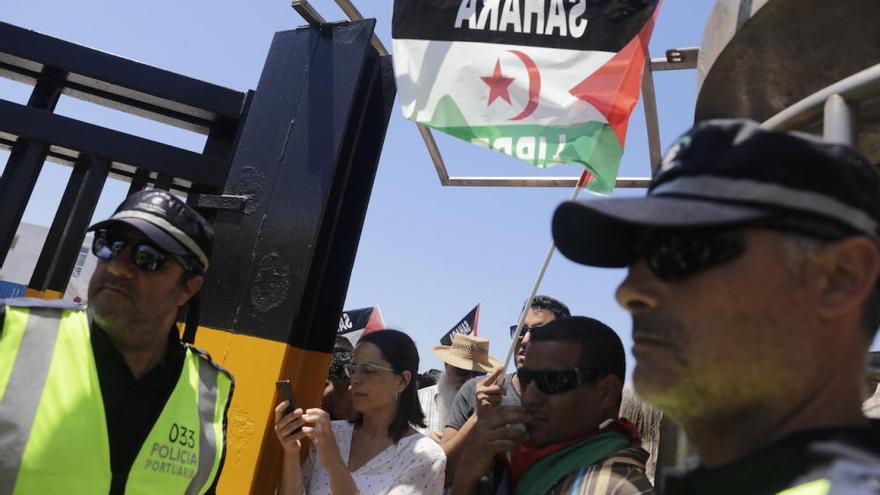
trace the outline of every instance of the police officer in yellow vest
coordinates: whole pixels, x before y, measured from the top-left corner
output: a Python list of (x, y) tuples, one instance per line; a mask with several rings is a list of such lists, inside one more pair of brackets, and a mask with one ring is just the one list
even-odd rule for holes
[(180, 309), (201, 289), (213, 244), (213, 228), (200, 214), (166, 191), (149, 189), (127, 197), (110, 219), (91, 226), (94, 236), (92, 250), (99, 262), (90, 282), (88, 308), (32, 299), (3, 300), (0, 340), (0, 494), (213, 494), (224, 461), (226, 413), (234, 385), (230, 373), (214, 364), (204, 352), (181, 342), (175, 324)]

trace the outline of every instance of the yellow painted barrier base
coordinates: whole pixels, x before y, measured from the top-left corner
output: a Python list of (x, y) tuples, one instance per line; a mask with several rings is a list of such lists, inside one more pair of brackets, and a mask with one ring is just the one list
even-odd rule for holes
[(305, 408), (319, 406), (331, 355), (327, 353), (303, 350), (284, 343), (199, 326), (194, 344), (207, 351), (217, 363), (230, 371), (235, 376), (235, 386), (232, 403), (228, 412), (226, 461), (218, 486), (219, 495), (262, 494), (274, 494), (280, 475), (281, 448), (275, 436), (273, 411), (276, 404), (275, 381), (279, 379), (291, 379), (299, 404)]

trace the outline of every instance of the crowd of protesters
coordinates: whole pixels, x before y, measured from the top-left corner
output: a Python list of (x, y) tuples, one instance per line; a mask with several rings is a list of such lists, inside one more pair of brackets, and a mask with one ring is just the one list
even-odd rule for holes
[[(283, 453), (279, 494), (534, 494), (627, 495), (636, 494), (807, 495), (880, 493), (880, 425), (864, 415), (876, 416), (877, 399), (866, 401), (880, 376), (868, 353), (880, 321), (880, 171), (855, 149), (799, 134), (764, 130), (749, 120), (701, 122), (681, 137), (665, 155), (646, 197), (564, 202), (552, 216), (553, 239), (563, 255), (584, 265), (627, 268), (629, 273), (616, 292), (618, 303), (632, 315), (633, 387), (646, 404), (642, 405), (624, 385), (628, 365), (619, 332), (588, 316), (572, 316), (566, 304), (547, 296), (536, 296), (525, 309), (523, 324), (510, 327), (515, 343), (515, 370), (508, 371), (491, 353), (488, 339), (462, 333), (432, 350), (445, 369), (419, 375), (418, 347), (405, 332), (388, 329), (363, 334), (355, 344), (337, 337), (320, 407), (302, 409), (282, 400), (274, 410), (274, 428)], [(127, 198), (111, 219), (97, 224), (93, 252), (100, 260), (89, 287), (90, 309), (29, 300), (4, 302), (0, 317), (0, 493), (65, 493), (67, 488), (83, 486), (77, 493), (214, 493), (225, 460), (226, 410), (233, 394), (232, 376), (199, 350), (181, 342), (174, 326), (179, 308), (200, 290), (213, 246), (213, 231), (205, 218), (165, 191), (144, 191)], [(681, 426), (696, 456), (690, 470), (653, 474), (660, 412)], [(188, 462), (186, 470), (153, 460), (164, 448)], [(39, 387), (23, 387), (22, 376), (41, 376)], [(73, 403), (88, 414), (62, 414)], [(164, 445), (169, 430), (176, 450)]]
[[(355, 482), (369, 455), (352, 457), (346, 466), (337, 452), (355, 444), (362, 419), (326, 425), (312, 412), (278, 416), (279, 437), (286, 447), (307, 436), (318, 441), (304, 466), (333, 462), (312, 474), (331, 472), (329, 493), (355, 493), (332, 487), (355, 484), (359, 493), (548, 494), (777, 494), (880, 493), (880, 428), (862, 412), (862, 403), (874, 391), (865, 387), (868, 351), (880, 321), (880, 172), (854, 149), (793, 133), (766, 131), (749, 121), (733, 120), (701, 123), (680, 138), (665, 157), (646, 197), (568, 202), (558, 208), (552, 221), (553, 237), (563, 255), (585, 265), (630, 268), (616, 295), (632, 316), (635, 391), (682, 427), (695, 454), (693, 470), (663, 473), (655, 489), (642, 436), (648, 432), (656, 441), (660, 413), (650, 405), (627, 407), (628, 414), (645, 413), (636, 423), (655, 431), (643, 432), (621, 412), (627, 368), (624, 349), (616, 331), (588, 316), (571, 316), (567, 306), (548, 296), (537, 296), (527, 310), (521, 333), (516, 332), (515, 371), (507, 373), (491, 355), (487, 339), (462, 334), (432, 351), (445, 365), (436, 383), (417, 393), (421, 413), (408, 434), (434, 446), (392, 463), (423, 474), (417, 482), (400, 472), (390, 485)], [(355, 347), (350, 388), (355, 397), (412, 381), (412, 374), (366, 342)], [(294, 478), (299, 488), (306, 478), (296, 456), (287, 456), (285, 480)], [(368, 452), (381, 457), (381, 446), (402, 443), (391, 431)], [(320, 454), (332, 431), (336, 438), (332, 456)], [(377, 370), (388, 372), (385, 386), (370, 385)], [(399, 415), (410, 406), (391, 403)]]

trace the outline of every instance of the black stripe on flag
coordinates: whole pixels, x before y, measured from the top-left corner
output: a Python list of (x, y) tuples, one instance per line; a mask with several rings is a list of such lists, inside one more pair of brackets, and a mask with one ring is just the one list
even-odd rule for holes
[(452, 335), (458, 333), (470, 335), (476, 335), (479, 311), (480, 304), (477, 304), (474, 308), (449, 330), (440, 340), (442, 345), (451, 346), (452, 344)]
[(374, 310), (373, 306), (368, 308), (364, 308), (344, 311), (341, 317), (337, 334), (340, 335), (365, 329)]
[(409, 39), (476, 42), (593, 51), (617, 52), (636, 36), (655, 11), (658, 0), (395, 0), (392, 28), (393, 39)]

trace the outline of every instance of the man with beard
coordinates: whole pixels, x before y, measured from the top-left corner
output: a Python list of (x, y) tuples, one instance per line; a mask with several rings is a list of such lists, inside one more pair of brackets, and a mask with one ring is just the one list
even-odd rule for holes
[(779, 494), (878, 493), (880, 482), (880, 430), (862, 414), (867, 355), (880, 321), (880, 173), (875, 165), (850, 146), (828, 143), (804, 134), (768, 131), (745, 119), (700, 122), (676, 142), (664, 158), (645, 198), (624, 198), (562, 203), (553, 217), (553, 236), (562, 254), (579, 263), (607, 267), (628, 267), (628, 275), (617, 290), (617, 300), (633, 317), (634, 385), (641, 398), (658, 406), (681, 426), (699, 455), (700, 465), (689, 473), (669, 475), (663, 481), (665, 494)]
[[(447, 482), (450, 483), (454, 477), (460, 454), (469, 437), (469, 433), (476, 419), (474, 415), (477, 407), (476, 388), (483, 378), (477, 377), (465, 383), (456, 394), (451, 415), (447, 422), (442, 438), (442, 446), (447, 455)], [(515, 351), (515, 362), (517, 367), (522, 365), (531, 339), (532, 333), (544, 325), (558, 318), (570, 316), (570, 311), (565, 304), (549, 296), (538, 295), (533, 300), (527, 311), (519, 341)], [(504, 393), (498, 398), (502, 405), (520, 405), (520, 386), (519, 381), (515, 374), (502, 375)], [(510, 330), (511, 338), (515, 335), (516, 325), (511, 325)]]
[(208, 221), (179, 199), (163, 190), (143, 190), (132, 195), (120, 205), (112, 217), (89, 228), (94, 232), (92, 251), (99, 261), (89, 284), (89, 305), (87, 309), (60, 301), (17, 299), (3, 301), (0, 340), (0, 494), (60, 493), (81, 494), (166, 493), (214, 493), (225, 453), (226, 414), (233, 388), (232, 375), (213, 363), (207, 354), (180, 341), (177, 326), (179, 310), (201, 289), (213, 244), (213, 230)]
[(442, 439), (443, 432), (449, 418), (454, 398), (464, 383), (501, 365), (500, 361), (489, 355), (489, 339), (463, 334), (453, 334), (451, 346), (435, 346), (432, 351), (444, 364), (444, 369), (436, 385), (420, 389), (418, 395), (425, 417), (427, 427), (423, 433), (440, 443)]
[[(522, 406), (500, 406), (498, 398), (503, 390), (497, 385), (481, 384), (476, 391), (479, 403), (477, 417), (455, 478), (452, 493), (458, 495), (475, 495), (485, 493), (528, 495), (637, 495), (655, 493), (644, 472), (648, 454), (642, 447), (638, 432), (628, 420), (619, 417), (626, 366), (623, 345), (614, 331), (599, 321), (588, 317), (564, 317), (547, 323), (539, 332), (535, 332), (523, 363), (517, 371), (522, 394)], [(510, 462), (496, 462), (497, 456), (506, 456)]]

